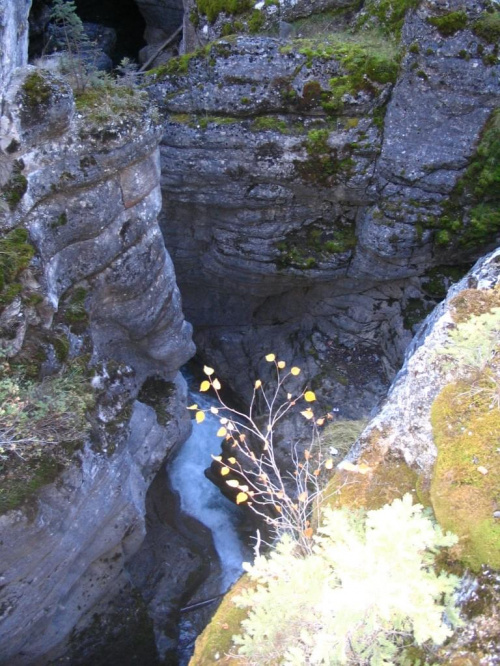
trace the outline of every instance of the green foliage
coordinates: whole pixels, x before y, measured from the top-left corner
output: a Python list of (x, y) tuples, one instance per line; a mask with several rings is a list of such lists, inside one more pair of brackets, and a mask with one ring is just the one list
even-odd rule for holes
[(32, 111), (36, 111), (39, 107), (43, 107), (50, 99), (52, 93), (52, 89), (50, 85), (44, 77), (42, 72), (37, 71), (28, 75), (24, 81), (21, 89), (22, 93), (23, 103), (27, 105)]
[(362, 90), (368, 91), (375, 95), (379, 94), (379, 90), (375, 84), (381, 84), (392, 83), (396, 81), (399, 68), (399, 53), (395, 44), (389, 40), (384, 40), (376, 33), (363, 33), (356, 35), (337, 33), (320, 42), (316, 40), (296, 40), (293, 48), (307, 57), (309, 66), (316, 59), (335, 59), (339, 61), (344, 72), (330, 80), (330, 91), (316, 90), (316, 97), (326, 112), (336, 115), (343, 110), (343, 96), (347, 94), (354, 96)]
[(472, 28), (474, 33), (482, 39), (491, 44), (496, 44), (500, 39), (500, 11), (494, 11), (492, 12), (484, 12), (476, 22), (474, 23)]
[(358, 21), (358, 28), (371, 21), (375, 20), (380, 28), (389, 36), (399, 38), (406, 14), (409, 10), (417, 7), (420, 0), (369, 0), (365, 3), (363, 13)]
[(265, 17), (263, 12), (257, 9), (255, 9), (251, 14), (248, 20), (248, 27), (250, 34), (256, 34), (261, 30), (265, 23)]
[(305, 664), (351, 665), (368, 664), (374, 665), (407, 663), (404, 649), (412, 645), (440, 644), (453, 632), (443, 620), (444, 611), (450, 624), (457, 625), (459, 620), (451, 598), (459, 579), (445, 573), (436, 574), (433, 568), (437, 549), (457, 543), (453, 535), (445, 534), (424, 515), (422, 505), (412, 505), (411, 495), (406, 495), (381, 509), (364, 513), (327, 509), (311, 554), (301, 557), (291, 539), (283, 539), (268, 557), (258, 556), (253, 566), (247, 565), (248, 575), (256, 584), (255, 588), (244, 591), (234, 600), (237, 606), (248, 609), (248, 617), (241, 622), (243, 634), (233, 638), (240, 656), (247, 658), (247, 663), (262, 666), (281, 663), (297, 666)]
[(498, 349), (500, 345), (500, 307), (495, 307), (488, 312), (471, 318), (457, 325), (455, 329), (451, 331), (447, 342), (438, 352), (453, 360), (453, 366), (459, 374), (468, 373), (472, 370), (482, 371)]
[(500, 501), (500, 458), (498, 450), (498, 434), (500, 430), (500, 389), (498, 364), (493, 362), (444, 388), (432, 405), (431, 419), (434, 439), (438, 452), (431, 485), (431, 498), (435, 515), (443, 527), (454, 531), (460, 538), (459, 544), (454, 550), (454, 556), (476, 572), (484, 565), (500, 569), (500, 524), (493, 514)]
[(108, 124), (119, 124), (121, 130), (132, 124), (138, 124), (149, 105), (147, 93), (136, 88), (123, 85), (109, 78), (98, 78), (94, 77), (86, 89), (76, 96), (76, 107), (88, 121), (87, 130), (94, 128), (103, 129)]
[(234, 15), (241, 14), (253, 8), (253, 4), (251, 0), (196, 0), (196, 4), (200, 13), (206, 16), (208, 20), (212, 23), (216, 20), (219, 14), (223, 12), (230, 15)]
[[(0, 360), (0, 476), (2, 480), (0, 491), (0, 512), (14, 508), (40, 486), (53, 480), (62, 467), (70, 460), (76, 447), (81, 444), (90, 429), (86, 417), (87, 410), (93, 403), (93, 394), (82, 364), (74, 361), (71, 369), (65, 369), (57, 375), (44, 379), (41, 383), (28, 378), (26, 373), (5, 360)], [(67, 356), (67, 344), (59, 337), (60, 345), (59, 352)]]
[(84, 58), (84, 50), (91, 45), (84, 30), (83, 24), (77, 13), (75, 2), (72, 0), (53, 0), (50, 18), (53, 23), (62, 30), (67, 56), (67, 60), (65, 66), (76, 91), (83, 92), (86, 88), (89, 81), (89, 68)]
[[(288, 235), (284, 241), (280, 241), (276, 246), (280, 253), (277, 263), (279, 268), (293, 267), (299, 269), (308, 269), (315, 268), (319, 262), (331, 260), (332, 255), (350, 252), (356, 245), (355, 226), (347, 224), (338, 223), (320, 226), (313, 226)], [(331, 175), (341, 173), (342, 161), (335, 161), (329, 157), (325, 159), (321, 156), (316, 159), (323, 169), (320, 182), (325, 182), (325, 178)], [(296, 165), (303, 176), (308, 165), (313, 163), (313, 159), (303, 163), (297, 163)], [(302, 165), (302, 171), (300, 171), (299, 165)]]
[(261, 116), (256, 118), (252, 124), (251, 129), (254, 131), (276, 131), (282, 133), (287, 133), (288, 129), (288, 126), (285, 120), (283, 120), (275, 116)]
[(436, 27), (441, 35), (446, 36), (451, 36), (460, 30), (464, 29), (466, 27), (468, 20), (466, 12), (462, 10), (450, 12), (441, 16), (431, 17), (427, 19), (430, 24)]
[(9, 304), (21, 290), (21, 285), (17, 280), (20, 274), (29, 264), (34, 254), (34, 247), (29, 243), (28, 236), (28, 232), (23, 228), (17, 228), (7, 233), (4, 237), (0, 239), (0, 309)]

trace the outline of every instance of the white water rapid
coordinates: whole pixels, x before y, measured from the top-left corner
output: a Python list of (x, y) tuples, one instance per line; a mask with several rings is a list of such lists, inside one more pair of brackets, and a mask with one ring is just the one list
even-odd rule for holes
[[(195, 518), (211, 530), (215, 548), (220, 559), (223, 575), (221, 592), (226, 591), (241, 574), (243, 561), (248, 558), (237, 530), (239, 509), (221, 494), (220, 490), (205, 477), (204, 471), (212, 462), (211, 454), (220, 455), (221, 439), (215, 435), (220, 426), (218, 417), (207, 411), (205, 420), (200, 424), (193, 423), (193, 432), (169, 466), (169, 476), (172, 487), (180, 495), (181, 511)], [(208, 410), (212, 406), (218, 406), (216, 400), (208, 396), (198, 394), (193, 398), (200, 408)]]

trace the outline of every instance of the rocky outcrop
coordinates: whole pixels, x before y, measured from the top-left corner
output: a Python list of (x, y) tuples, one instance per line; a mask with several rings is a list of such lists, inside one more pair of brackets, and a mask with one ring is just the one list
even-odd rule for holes
[(478, 295), (497, 289), (500, 282), (500, 248), (479, 261), (467, 275), (450, 289), (446, 298), (425, 320), (407, 350), (404, 364), (397, 376), (379, 413), (374, 417), (349, 454), (349, 461), (359, 460), (372, 448), (375, 440), (384, 453), (404, 461), (410, 467), (415, 469), (428, 480), (431, 476), (437, 453), (431, 420), (431, 409), (435, 399), (446, 385), (458, 377), (457, 363), (444, 363), (443, 351), (449, 342), (450, 331), (457, 328), (452, 316), (451, 305), (464, 290), (476, 290)]
[[(360, 33), (355, 43), (327, 41), (322, 45), (257, 37), (232, 37), (169, 65), (153, 89), (166, 119), (161, 148), (163, 205), (161, 226), (175, 265), (187, 315), (195, 325), (197, 345), (239, 393), (246, 393), (241, 379), (258, 373), (257, 360), (268, 350), (299, 361), (325, 390), (326, 405), (338, 405), (347, 417), (368, 409), (376, 403), (399, 364), (418, 321), (434, 307), (456, 275), (453, 265), (465, 267), (495, 243), (497, 233), (493, 226), (473, 242), (456, 229), (471, 229), (471, 196), (456, 204), (457, 192), (487, 122), (499, 101), (498, 63), (491, 46), (475, 28), (487, 5), (480, 2), (468, 6), (465, 24), (452, 34), (436, 27), (435, 18), (445, 14), (436, 3), (427, 2), (407, 14), (402, 33), (402, 61), (389, 43), (376, 45), (378, 62), (370, 61), (369, 33)], [(372, 367), (378, 379), (363, 404), (344, 385), (357, 378), (342, 367), (342, 358), (358, 358), (361, 366)]]
[[(91, 621), (95, 607), (102, 597), (124, 584), (126, 563), (139, 547), (145, 536), (145, 500), (146, 492), (169, 447), (186, 437), (189, 422), (173, 419), (167, 428), (158, 425), (154, 409), (136, 401), (129, 424), (129, 436), (112, 456), (94, 453), (89, 447), (83, 452), (79, 465), (74, 465), (61, 476), (56, 485), (52, 484), (43, 489), (28, 511), (17, 510), (0, 517), (2, 570), (1, 616), (0, 627), (1, 663), (10, 665), (44, 663), (68, 650), (67, 642), (75, 626), (85, 616)], [(185, 387), (177, 382), (168, 408), (179, 412), (184, 404)]]
[[(91, 432), (82, 432), (83, 447), (51, 483), (35, 493), (24, 504), (0, 517), (2, 560), (0, 603), (0, 664), (41, 664), (70, 654), (69, 637), (85, 642), (81, 652), (91, 658), (88, 633), (97, 613), (105, 615), (114, 596), (131, 587), (125, 567), (145, 538), (145, 493), (167, 455), (187, 437), (190, 428), (185, 409), (186, 388), (178, 369), (194, 353), (190, 327), (184, 320), (173, 268), (156, 220), (161, 206), (158, 145), (160, 130), (145, 96), (124, 88), (80, 95), (76, 105), (70, 87), (55, 74), (41, 69), (28, 68), (16, 74), (3, 102), (2, 164), (4, 172), (0, 226), (5, 239), (21, 239), (11, 252), (24, 252), (28, 259), (18, 262), (20, 268), (3, 274), (1, 327), (2, 349), (13, 362), (30, 363), (30, 372), (51, 375), (74, 364), (84, 368), (94, 388), (95, 406), (90, 412)], [(163, 387), (163, 397), (140, 390), (151, 377)]]

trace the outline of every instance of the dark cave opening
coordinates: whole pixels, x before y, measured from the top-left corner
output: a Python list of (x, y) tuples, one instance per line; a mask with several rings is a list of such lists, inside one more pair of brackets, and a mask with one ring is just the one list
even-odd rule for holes
[[(78, 15), (83, 22), (98, 24), (109, 28), (113, 28), (116, 32), (116, 45), (110, 55), (115, 66), (125, 57), (137, 61), (139, 50), (147, 44), (144, 38), (146, 23), (134, 0), (75, 0), (75, 4)], [(42, 0), (33, 0), (29, 18), (30, 27), (29, 50), (29, 58), (32, 59), (43, 55), (47, 48), (47, 26), (49, 22), (51, 2)]]

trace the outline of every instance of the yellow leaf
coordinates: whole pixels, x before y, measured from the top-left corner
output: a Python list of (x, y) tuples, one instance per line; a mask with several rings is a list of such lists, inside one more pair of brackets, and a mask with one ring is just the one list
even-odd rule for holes
[(312, 391), (306, 391), (304, 395), (304, 398), (306, 402), (312, 402), (316, 400), (316, 397), (314, 392)]
[(233, 422), (229, 421), (228, 421), (227, 425), (227, 429), (230, 431), (235, 430), (235, 426)]
[(345, 471), (358, 472), (358, 466), (348, 461), (343, 461), (338, 465), (338, 469), (345, 470)]
[(219, 390), (221, 389), (221, 385), (218, 379), (216, 377), (213, 381), (213, 384), (212, 384), (215, 390)]
[(227, 432), (226, 428), (222, 427), (217, 431), (216, 435), (219, 437), (225, 437), (227, 433)]
[(274, 504), (274, 506), (275, 510), (279, 513), (282, 513), (282, 509), (281, 506)]
[(331, 459), (329, 459), (325, 461), (325, 465), (324, 465), (327, 470), (331, 470), (333, 467), (333, 460)]
[(265, 356), (265, 360), (268, 362), (272, 362), (276, 359), (275, 354), (271, 353)]
[(269, 442), (266, 440), (264, 440), (263, 447), (263, 451), (267, 451), (269, 447)]
[(203, 392), (208, 391), (210, 387), (210, 382), (207, 380), (203, 380), (200, 386), (200, 391)]
[(203, 369), (204, 374), (208, 375), (206, 376), (210, 376), (214, 373), (214, 369), (209, 367), (205, 365)]
[(284, 497), (284, 492), (282, 491), (280, 491), (276, 493), (277, 498), (279, 499), (283, 499)]
[(224, 425), (228, 423), (228, 419), (225, 417), (223, 417), (219, 419), (219, 421), (221, 425)]
[(292, 375), (297, 376), (300, 374), (301, 370), (299, 367), (293, 366), (290, 371)]
[(300, 494), (299, 493), (298, 499), (300, 502), (304, 502), (307, 500), (308, 496), (308, 495), (307, 491), (305, 491)]
[(217, 415), (219, 411), (217, 407), (212, 406), (211, 408), (210, 406), (210, 412), (213, 414)]
[(313, 533), (313, 529), (309, 527), (305, 531), (304, 529), (303, 535), (308, 539), (312, 537)]
[(203, 411), (198, 411), (197, 413), (196, 411), (195, 419), (198, 424), (202, 423), (205, 419), (205, 415)]
[(232, 465), (236, 464), (236, 459), (234, 457), (230, 457), (229, 459), (228, 457), (228, 462)]
[(196, 410), (198, 409), (198, 405), (196, 404), (195, 404), (188, 406), (187, 409), (190, 410)]
[(238, 480), (234, 479), (230, 479), (232, 480), (227, 480), (226, 483), (229, 486), (235, 488), (237, 488), (239, 484)]
[(255, 381), (254, 389), (255, 387), (255, 389), (259, 389), (262, 385), (262, 383), (260, 379), (259, 379)]
[(239, 504), (244, 502), (249, 499), (247, 494), (243, 492), (239, 492), (236, 498), (236, 504)]
[(324, 424), (325, 420), (324, 418), (320, 418), (316, 420), (316, 424), (319, 426), (322, 426)]
[(305, 418), (309, 420), (313, 418), (314, 415), (311, 409), (309, 408), (305, 410), (300, 412), (304, 417)]
[(230, 473), (230, 469), (227, 467), (222, 467), (220, 471), (221, 475), (224, 476), (228, 475)]
[(211, 456), (213, 460), (220, 462), (222, 459), (223, 458), (219, 455), (220, 456), (215, 456), (213, 455)]
[(240, 434), (239, 437), (240, 442), (244, 442), (246, 437), (245, 434)]
[(277, 364), (279, 369), (284, 369), (286, 367), (286, 363), (283, 361), (279, 361)]
[(309, 450), (305, 450), (304, 453), (304, 457), (306, 460), (310, 460), (309, 459), (311, 455), (311, 452)]
[(317, 475), (318, 477), (320, 473), (320, 469), (319, 468), (315, 470), (314, 469), (313, 475), (317, 477)]

